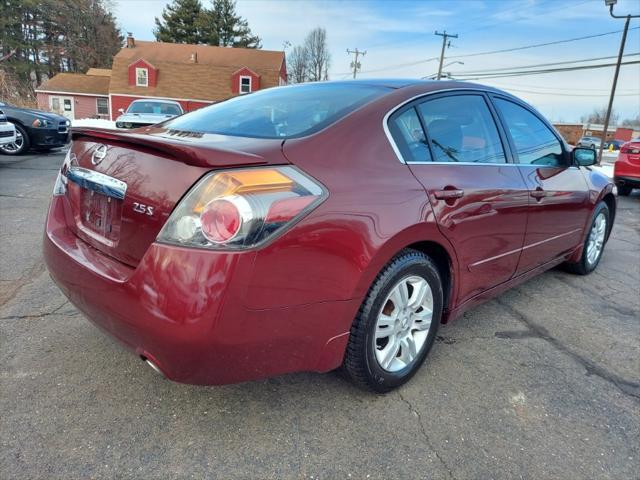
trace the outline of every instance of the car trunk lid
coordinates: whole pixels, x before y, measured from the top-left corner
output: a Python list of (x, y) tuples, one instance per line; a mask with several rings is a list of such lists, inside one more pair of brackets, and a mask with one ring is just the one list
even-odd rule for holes
[(192, 185), (204, 174), (215, 169), (288, 163), (282, 154), (280, 140), (262, 140), (166, 130), (161, 128), (148, 128), (143, 131), (125, 132), (84, 128), (72, 130), (73, 141), (65, 174), (68, 180), (65, 196), (65, 209), (68, 227), (80, 238), (102, 252), (132, 266), (136, 266), (161, 229), (177, 203)]

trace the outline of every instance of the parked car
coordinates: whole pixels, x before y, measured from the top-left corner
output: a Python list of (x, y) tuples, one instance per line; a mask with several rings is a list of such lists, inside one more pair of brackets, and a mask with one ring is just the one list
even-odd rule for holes
[(634, 188), (640, 188), (640, 138), (635, 138), (621, 146), (619, 155), (614, 165), (614, 182), (617, 186), (618, 194), (624, 196), (628, 196)]
[(168, 379), (195, 384), (224, 384), (298, 371), (326, 372), (342, 366), (356, 383), (381, 393), (407, 382), (425, 360), (440, 325), (501, 292), (559, 264), (578, 274), (588, 274), (598, 266), (617, 211), (612, 181), (591, 167), (597, 158), (593, 149), (569, 148), (548, 121), (526, 103), (501, 90), (463, 82), (358, 80), (309, 84), (267, 89), (201, 109), (148, 129), (128, 132), (74, 129), (72, 146), (57, 178), (44, 235), (44, 256), (51, 276), (74, 305)]
[(620, 148), (625, 142), (624, 140), (612, 139), (614, 140), (607, 141), (604, 146), (605, 149), (610, 150), (618, 151)]
[(56, 114), (39, 110), (16, 107), (0, 102), (0, 108), (5, 114), (9, 122), (15, 125), (16, 133), (16, 140), (11, 143), (0, 145), (0, 153), (7, 155), (19, 155), (25, 153), (31, 148), (44, 151), (62, 147), (69, 142), (69, 133), (70, 121), (64, 117)]
[(12, 123), (8, 122), (7, 118), (3, 111), (0, 108), (0, 145), (4, 145), (15, 142), (16, 138), (16, 131), (15, 127)]
[(142, 99), (133, 101), (126, 110), (126, 112), (122, 109), (118, 110), (122, 113), (116, 120), (116, 127), (129, 129), (152, 125), (159, 123), (180, 115), (184, 113), (181, 106), (178, 102), (166, 100), (146, 100)]
[(578, 142), (576, 146), (579, 147), (583, 147), (590, 148), (594, 150), (599, 149), (601, 143), (601, 139), (597, 137), (587, 136), (583, 136)]

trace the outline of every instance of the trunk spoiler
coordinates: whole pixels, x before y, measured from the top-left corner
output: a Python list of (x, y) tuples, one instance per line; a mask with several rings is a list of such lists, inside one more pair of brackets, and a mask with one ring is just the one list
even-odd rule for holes
[(222, 167), (240, 165), (261, 165), (270, 163), (267, 159), (260, 155), (246, 151), (222, 148), (214, 143), (206, 140), (205, 135), (195, 132), (189, 132), (170, 130), (164, 130), (167, 136), (160, 137), (148, 134), (123, 132), (100, 128), (84, 127), (72, 127), (71, 132), (72, 141), (83, 138), (97, 142), (104, 141), (130, 145), (149, 149), (188, 165), (199, 167)]

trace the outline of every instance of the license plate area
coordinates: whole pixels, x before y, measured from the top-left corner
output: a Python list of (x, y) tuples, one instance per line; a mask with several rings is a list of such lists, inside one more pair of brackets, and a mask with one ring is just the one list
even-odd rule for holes
[(95, 191), (82, 188), (80, 193), (81, 199), (80, 203), (81, 207), (80, 212), (81, 228), (85, 233), (111, 246), (115, 246), (120, 236), (120, 231), (122, 211), (122, 200), (113, 197), (107, 196)]

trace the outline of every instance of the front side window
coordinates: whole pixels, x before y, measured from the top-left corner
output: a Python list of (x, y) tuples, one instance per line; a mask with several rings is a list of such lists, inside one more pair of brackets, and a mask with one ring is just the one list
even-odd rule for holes
[(390, 91), (387, 87), (341, 83), (326, 82), (258, 90), (250, 95), (240, 95), (219, 103), (191, 112), (164, 124), (165, 128), (196, 132), (259, 138), (287, 138), (303, 136), (319, 130), (335, 122), (358, 108)]
[(136, 68), (136, 86), (142, 86), (147, 87), (148, 85), (148, 69), (146, 68)]
[(418, 109), (422, 117), (428, 135), (432, 153), (436, 162), (446, 162), (490, 164), (497, 164), (506, 163), (506, 159), (498, 131), (492, 115), (486, 102), (481, 95), (458, 95), (442, 97), (420, 103)]
[(250, 77), (242, 76), (244, 77), (240, 77), (240, 90), (239, 90), (241, 94), (249, 93), (252, 91), (251, 84), (251, 77)]
[(507, 100), (497, 98), (493, 101), (502, 115), (515, 146), (519, 163), (548, 166), (564, 166), (565, 162), (562, 147), (558, 139), (548, 127), (535, 115), (523, 107)]
[(104, 98), (98, 98), (97, 101), (97, 114), (100, 115), (108, 115), (109, 113), (108, 103), (108, 99)]

